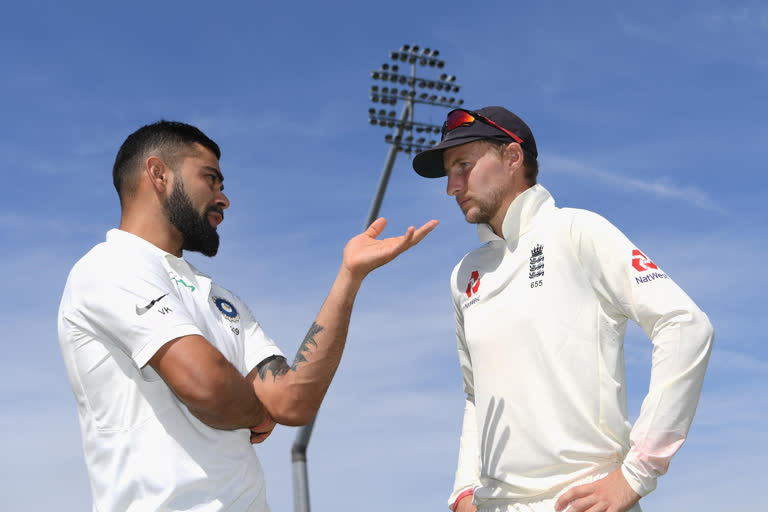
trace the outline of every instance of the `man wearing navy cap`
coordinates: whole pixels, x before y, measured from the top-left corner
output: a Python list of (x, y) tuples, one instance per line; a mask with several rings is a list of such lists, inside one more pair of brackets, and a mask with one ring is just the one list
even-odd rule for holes
[[(455, 198), (467, 221), (476, 224), (482, 245), (465, 256), (452, 271), (451, 284), (460, 364), (467, 396), (455, 483), (448, 505), (455, 511), (628, 511), (640, 511), (639, 499), (652, 491), (686, 437), (697, 405), (713, 339), (713, 329), (707, 317), (661, 268), (605, 219), (589, 211), (557, 207), (548, 191), (537, 183), (538, 153), (533, 133), (522, 119), (502, 107), (488, 107), (474, 111), (459, 109), (448, 113), (440, 144), (415, 156), (412, 167), (425, 178), (447, 177), (447, 193)], [(654, 345), (650, 387), (634, 426), (628, 421), (623, 353), (623, 340), (628, 318), (642, 327)]]

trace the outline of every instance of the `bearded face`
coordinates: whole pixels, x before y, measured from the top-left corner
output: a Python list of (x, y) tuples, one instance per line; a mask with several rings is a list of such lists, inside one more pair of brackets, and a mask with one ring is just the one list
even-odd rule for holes
[(171, 195), (165, 200), (164, 205), (168, 213), (170, 222), (182, 233), (183, 241), (182, 250), (199, 252), (206, 256), (212, 257), (217, 253), (220, 241), (216, 228), (211, 225), (207, 218), (209, 212), (214, 211), (223, 214), (222, 210), (219, 206), (213, 205), (206, 209), (202, 214), (195, 209), (190, 198), (186, 192), (180, 175), (177, 174)]

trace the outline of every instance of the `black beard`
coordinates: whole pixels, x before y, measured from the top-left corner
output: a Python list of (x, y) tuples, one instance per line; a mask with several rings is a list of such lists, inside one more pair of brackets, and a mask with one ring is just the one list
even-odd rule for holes
[(168, 212), (170, 222), (180, 231), (183, 237), (182, 250), (199, 252), (206, 256), (211, 257), (216, 255), (219, 247), (219, 235), (214, 227), (210, 223), (207, 218), (208, 213), (212, 211), (222, 212), (221, 208), (215, 206), (209, 207), (201, 217), (195, 209), (185, 191), (179, 175), (177, 176), (172, 193), (165, 202), (165, 207)]

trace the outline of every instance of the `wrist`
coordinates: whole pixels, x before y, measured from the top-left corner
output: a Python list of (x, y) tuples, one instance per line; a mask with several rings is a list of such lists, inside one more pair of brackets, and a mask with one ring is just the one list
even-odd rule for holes
[(473, 489), (471, 488), (460, 493), (457, 497), (452, 507), (452, 512), (456, 512), (460, 502), (465, 498), (470, 497), (470, 499), (472, 499), (473, 493)]
[(368, 273), (355, 272), (347, 267), (343, 262), (337, 275), (336, 282), (343, 290), (352, 292), (355, 295), (361, 286), (363, 281), (367, 274)]
[(257, 426), (251, 428), (252, 431), (257, 431), (269, 425), (272, 421), (271, 415), (267, 412), (265, 410), (266, 414), (266, 418), (265, 422)]

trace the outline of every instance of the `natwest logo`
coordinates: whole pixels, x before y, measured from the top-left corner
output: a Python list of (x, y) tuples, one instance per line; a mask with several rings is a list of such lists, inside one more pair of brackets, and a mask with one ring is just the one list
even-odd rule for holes
[(466, 293), (468, 297), (471, 297), (473, 293), (477, 293), (480, 285), (480, 279), (478, 271), (473, 271), (469, 282), (466, 289)]
[(633, 260), (632, 258), (632, 265), (638, 272), (642, 272), (646, 271), (650, 269), (658, 269), (658, 267), (640, 251), (636, 249), (632, 251)]

